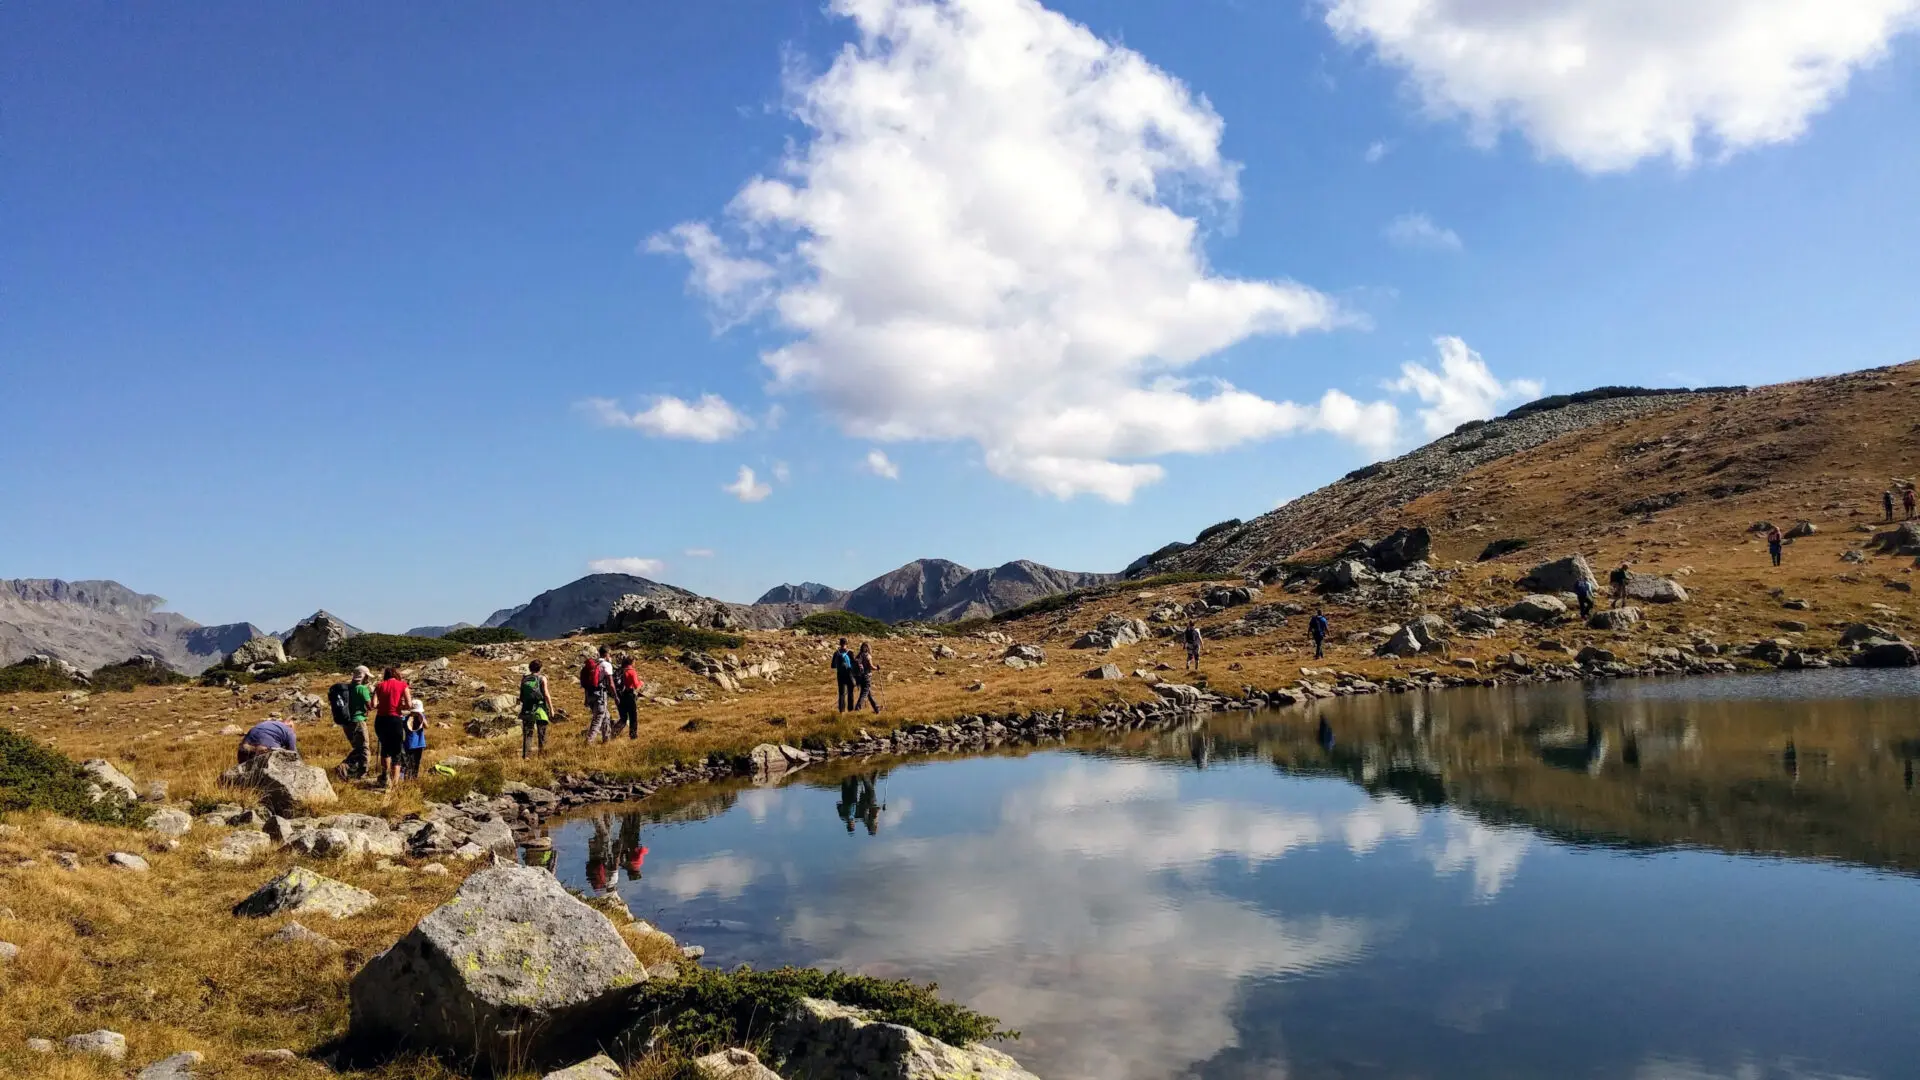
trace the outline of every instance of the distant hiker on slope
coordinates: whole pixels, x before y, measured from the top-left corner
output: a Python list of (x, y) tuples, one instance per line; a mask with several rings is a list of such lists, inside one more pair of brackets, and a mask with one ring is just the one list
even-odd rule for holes
[(1906, 519), (1910, 520), (1914, 518), (1916, 506), (1916, 495), (1913, 487), (1909, 486), (1903, 488), (1902, 497)]
[(1185, 670), (1195, 671), (1199, 670), (1203, 638), (1197, 623), (1190, 620), (1188, 625), (1183, 634), (1186, 656), (1186, 665)]
[(1894, 521), (1894, 497), (1892, 489), (1888, 489), (1883, 494), (1883, 505), (1885, 520), (1889, 522)]
[(616, 735), (621, 725), (625, 725), (629, 740), (637, 739), (638, 719), (637, 705), (639, 693), (644, 684), (636, 669), (631, 655), (623, 654), (620, 659), (620, 664), (616, 679), (618, 698), (619, 721), (614, 728)]
[(1766, 535), (1766, 541), (1772, 565), (1777, 568), (1781, 565), (1784, 539), (1783, 535), (1777, 526), (1770, 525)]
[(580, 682), (590, 719), (584, 740), (590, 745), (598, 738), (603, 744), (611, 739), (613, 724), (609, 701), (614, 682), (614, 673), (609, 657), (610, 649), (601, 645), (597, 657), (592, 653), (586, 654), (580, 674)]
[(1583, 574), (1575, 583), (1573, 589), (1578, 604), (1579, 616), (1584, 621), (1591, 616), (1593, 609), (1593, 582)]
[(878, 714), (882, 710), (872, 693), (872, 675), (877, 667), (872, 656), (870, 643), (863, 642), (857, 655), (854, 659), (853, 673), (858, 689), (858, 694), (852, 707), (853, 711), (859, 711), (863, 704), (870, 704), (874, 713)]
[(1324, 657), (1324, 644), (1330, 628), (1330, 623), (1323, 610), (1317, 610), (1315, 614), (1311, 619), (1308, 627), (1310, 636), (1314, 644), (1315, 658), (1319, 659)]
[(405, 716), (411, 705), (410, 685), (401, 678), (398, 669), (392, 666), (385, 668), (383, 680), (374, 687), (375, 713), (374, 730), (381, 761), (382, 784), (389, 788), (400, 780), (404, 756)]
[(853, 709), (856, 695), (854, 672), (854, 655), (848, 648), (847, 638), (842, 637), (832, 657), (831, 666), (835, 674), (837, 689), (837, 711), (843, 713)]
[(243, 735), (238, 748), (237, 763), (244, 764), (256, 757), (268, 754), (275, 750), (285, 750), (298, 754), (297, 737), (292, 728), (282, 721), (269, 719), (256, 724)]
[(1612, 596), (1611, 607), (1617, 608), (1623, 605), (1627, 598), (1627, 590), (1629, 574), (1628, 565), (1624, 562), (1610, 572), (1609, 578)]
[(537, 737), (539, 751), (544, 754), (547, 733), (553, 710), (546, 676), (541, 673), (542, 663), (536, 659), (530, 662), (528, 674), (523, 677), (519, 692), (520, 714), (523, 738), (522, 751), (523, 760), (529, 757)]

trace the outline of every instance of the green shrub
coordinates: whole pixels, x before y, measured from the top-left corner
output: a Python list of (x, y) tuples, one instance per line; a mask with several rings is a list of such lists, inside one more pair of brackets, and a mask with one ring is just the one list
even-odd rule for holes
[[(1219, 574), (1189, 571), (1162, 574), (1127, 582), (1123, 588), (1130, 590), (1164, 587), (1182, 584), (1229, 580), (1237, 580), (1237, 576), (1232, 574)], [(1102, 596), (1120, 590), (1117, 586), (1102, 587)]]
[(215, 667), (202, 673), (198, 681), (202, 687), (225, 687), (245, 684), (253, 682), (253, 678), (244, 671)]
[(516, 629), (505, 627), (468, 627), (451, 631), (442, 636), (441, 640), (456, 642), (464, 645), (497, 644), (523, 641), (528, 638), (524, 633)]
[(429, 638), (400, 635), (366, 633), (348, 638), (320, 657), (319, 661), (327, 670), (350, 671), (357, 666), (365, 665), (377, 673), (387, 666), (401, 666), (453, 655), (463, 651), (467, 647), (460, 642), (443, 638)]
[(616, 647), (652, 649), (656, 650), (691, 649), (705, 651), (742, 648), (746, 641), (742, 635), (703, 628), (690, 627), (667, 620), (654, 620), (639, 624), (630, 630), (620, 633), (597, 635), (596, 641)]
[(936, 985), (813, 969), (787, 967), (761, 972), (743, 968), (730, 973), (688, 966), (678, 978), (647, 980), (635, 1001), (639, 1020), (651, 1024), (677, 1054), (695, 1055), (727, 1047), (765, 1048), (771, 1029), (804, 996), (872, 1010), (883, 1021), (905, 1025), (934, 1038), (955, 1045), (1019, 1037), (1017, 1032), (1000, 1030), (996, 1019), (939, 998)]
[(289, 660), (263, 670), (252, 677), (254, 682), (267, 682), (283, 678), (329, 672), (339, 670), (323, 660)]
[(187, 683), (192, 680), (188, 677), (163, 666), (141, 664), (129, 661), (98, 668), (91, 673), (92, 689), (96, 691), (130, 691), (139, 686), (163, 686)]
[[(1009, 610), (997, 613), (990, 617), (990, 622), (996, 624), (1004, 623), (1038, 615), (1046, 614), (1065, 609), (1093, 594), (1093, 590), (1082, 590), (1047, 596)], [(1139, 583), (1128, 583), (1135, 586)]]
[(794, 628), (820, 636), (841, 636), (890, 637), (894, 629), (881, 621), (846, 611), (821, 611), (807, 616), (796, 623)]
[(1201, 544), (1214, 537), (1238, 528), (1242, 525), (1241, 519), (1235, 518), (1217, 523), (1202, 530), (1195, 536), (1194, 545)]
[(56, 750), (17, 732), (0, 728), (0, 813), (41, 810), (76, 820), (115, 825), (137, 826), (145, 822), (149, 810), (144, 805), (112, 797), (94, 801), (91, 778), (72, 760)]
[(82, 684), (49, 667), (21, 662), (0, 669), (0, 693), (13, 692), (60, 692), (84, 688)]

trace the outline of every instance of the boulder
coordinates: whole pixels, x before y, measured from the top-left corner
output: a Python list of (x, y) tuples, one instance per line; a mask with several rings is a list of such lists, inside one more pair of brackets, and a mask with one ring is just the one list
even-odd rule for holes
[(1852, 660), (1853, 666), (1873, 668), (1898, 667), (1910, 667), (1920, 663), (1920, 656), (1912, 645), (1902, 642), (1890, 641), (1867, 645), (1855, 654)]
[(1564, 603), (1554, 595), (1534, 594), (1525, 597), (1505, 609), (1502, 614), (1506, 619), (1540, 623), (1547, 623), (1566, 617), (1567, 609)]
[(517, 733), (520, 727), (518, 716), (495, 713), (471, 717), (463, 726), (464, 731), (471, 737), (485, 739), (489, 739)]
[(1688, 593), (1678, 582), (1654, 575), (1635, 573), (1628, 573), (1625, 595), (1630, 599), (1654, 603), (1669, 603), (1684, 602), (1689, 599)]
[(373, 894), (330, 878), (303, 867), (296, 867), (267, 883), (233, 908), (235, 916), (262, 917), (277, 914), (324, 914), (337, 919), (351, 917), (373, 906), (378, 901)]
[(208, 858), (216, 862), (233, 865), (243, 865), (251, 862), (258, 856), (274, 847), (274, 842), (266, 833), (256, 830), (239, 830), (226, 836), (217, 844), (207, 846), (203, 849)]
[(280, 944), (294, 944), (307, 945), (327, 949), (338, 948), (338, 942), (311, 930), (294, 919), (288, 922), (283, 928), (270, 936), (267, 940)]
[(1877, 549), (1886, 554), (1913, 555), (1920, 555), (1920, 522), (1906, 521), (1890, 530), (1875, 535), (1874, 542)]
[(1629, 629), (1640, 621), (1642, 613), (1639, 608), (1628, 606), (1620, 608), (1597, 610), (1589, 617), (1588, 626), (1593, 629), (1608, 631), (1623, 631)]
[(701, 1080), (781, 1080), (780, 1076), (761, 1063), (757, 1057), (749, 1051), (737, 1048), (724, 1050), (696, 1059), (692, 1066), (694, 1074)]
[(177, 808), (163, 807), (150, 812), (144, 826), (147, 830), (156, 832), (169, 837), (176, 837), (184, 835), (193, 829), (193, 820), (190, 814)]
[(117, 851), (110, 853), (107, 857), (108, 864), (116, 868), (136, 872), (148, 872), (151, 868), (146, 858), (134, 853)]
[(1600, 664), (1609, 664), (1617, 661), (1617, 656), (1611, 651), (1594, 646), (1588, 646), (1581, 649), (1575, 656), (1575, 661), (1584, 667)]
[(94, 802), (111, 795), (128, 802), (138, 801), (138, 792), (132, 780), (104, 759), (89, 759), (83, 763), (82, 768), (90, 777), (94, 786)]
[(317, 658), (353, 636), (353, 630), (336, 617), (322, 610), (297, 625), (287, 636), (284, 643), (284, 652), (287, 657), (297, 660)]
[(260, 791), (263, 799), (274, 812), (283, 816), (292, 816), (300, 807), (334, 803), (337, 798), (322, 768), (305, 764), (294, 751), (275, 750), (222, 772), (218, 782), (221, 786), (252, 788)]
[(1211, 588), (1205, 593), (1203, 598), (1210, 608), (1223, 609), (1252, 603), (1260, 597), (1261, 589), (1251, 586), (1225, 587)]
[(1426, 527), (1401, 528), (1369, 548), (1369, 559), (1377, 569), (1384, 571), (1400, 570), (1427, 559), (1431, 549), (1431, 533)]
[(1419, 636), (1411, 625), (1398, 627), (1393, 634), (1375, 650), (1375, 655), (1383, 657), (1410, 657), (1418, 654), (1425, 647)]
[(1124, 679), (1125, 675), (1121, 668), (1114, 664), (1109, 663), (1089, 670), (1083, 674), (1085, 678), (1101, 680), (1117, 680)]
[(1375, 574), (1362, 563), (1354, 559), (1340, 559), (1328, 566), (1320, 575), (1322, 587), (1329, 592), (1339, 592), (1355, 589), (1376, 578)]
[(683, 605), (635, 594), (627, 594), (616, 600), (610, 608), (603, 630), (610, 633), (628, 632), (648, 622), (669, 622), (686, 626), (697, 626), (701, 621), (698, 613)]
[(1023, 644), (1013, 644), (1008, 646), (1002, 656), (1006, 659), (1018, 659), (1027, 664), (1043, 664), (1047, 661), (1044, 650), (1038, 646)]
[(105, 1029), (99, 1029), (91, 1032), (70, 1036), (63, 1040), (63, 1046), (70, 1053), (93, 1055), (115, 1061), (123, 1060), (127, 1050), (125, 1037), (119, 1033)]
[(205, 1059), (200, 1052), (190, 1050), (174, 1054), (154, 1062), (138, 1073), (134, 1080), (194, 1080), (202, 1074), (195, 1070)]
[(877, 1020), (866, 1010), (813, 998), (801, 998), (774, 1032), (772, 1044), (788, 1075), (799, 1077), (858, 1077), (893, 1080), (1039, 1080), (1007, 1055), (984, 1046), (953, 1047), (905, 1026)]
[(247, 669), (284, 663), (288, 659), (280, 639), (268, 636), (252, 638), (224, 657), (223, 666), (233, 669)]
[(1848, 646), (1876, 639), (1887, 641), (1901, 641), (1900, 635), (1896, 632), (1873, 624), (1857, 623), (1850, 624), (1844, 629), (1840, 639), (1840, 645)]
[(1173, 683), (1157, 683), (1152, 686), (1153, 693), (1174, 704), (1184, 707), (1196, 707), (1205, 703), (1205, 693), (1192, 685)]
[(513, 716), (517, 717), (519, 709), (519, 700), (517, 696), (508, 694), (481, 696), (472, 702), (472, 706), (475, 711), (482, 713)]
[(1815, 535), (1818, 531), (1817, 527), (1808, 521), (1801, 520), (1785, 532), (1784, 536), (1789, 539), (1797, 539)]
[(499, 867), (475, 872), (448, 903), (430, 913), (393, 947), (373, 958), (352, 980), (349, 1039), (392, 1052), (415, 1050), (458, 1060), (479, 1059), (492, 1067), (571, 1062), (596, 1051), (599, 1037), (621, 1018), (632, 988), (647, 976), (610, 919), (569, 894), (551, 874), (535, 868)]
[(1576, 583), (1582, 580), (1587, 581), (1596, 594), (1600, 594), (1600, 586), (1590, 566), (1582, 555), (1577, 554), (1539, 564), (1517, 583), (1520, 587), (1540, 593), (1574, 592)]
[(1134, 644), (1151, 636), (1151, 629), (1144, 621), (1123, 616), (1116, 613), (1107, 616), (1092, 630), (1078, 638), (1071, 647), (1075, 649), (1107, 649)]
[(577, 1064), (545, 1074), (541, 1080), (622, 1080), (623, 1072), (619, 1064), (605, 1054), (601, 1054)]
[(942, 659), (954, 659), (958, 657), (958, 652), (945, 643), (935, 645), (932, 651), (932, 658), (937, 660)]
[(754, 773), (769, 775), (781, 773), (808, 764), (812, 756), (806, 751), (782, 744), (763, 744), (756, 745), (749, 753), (748, 757)]

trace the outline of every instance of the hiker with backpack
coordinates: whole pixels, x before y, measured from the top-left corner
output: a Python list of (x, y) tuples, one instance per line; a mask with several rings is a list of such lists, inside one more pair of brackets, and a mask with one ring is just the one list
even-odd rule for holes
[(602, 645), (596, 657), (592, 652), (586, 655), (580, 674), (580, 682), (590, 720), (584, 739), (590, 745), (598, 738), (603, 744), (612, 739), (613, 723), (609, 702), (614, 682), (614, 673), (609, 658), (609, 647)]
[(1774, 525), (1770, 525), (1766, 534), (1766, 541), (1772, 564), (1776, 568), (1781, 565), (1784, 539), (1780, 530)]
[(1584, 622), (1593, 614), (1593, 583), (1584, 573), (1574, 582), (1573, 591), (1576, 597), (1580, 619)]
[(1625, 604), (1627, 597), (1629, 574), (1628, 565), (1624, 562), (1610, 572), (1609, 578), (1612, 592), (1611, 607), (1618, 608)]
[(1323, 610), (1317, 610), (1308, 625), (1310, 637), (1314, 645), (1315, 659), (1324, 658), (1324, 644), (1330, 628), (1330, 623)]
[(1902, 492), (1902, 499), (1906, 520), (1911, 520), (1915, 517), (1916, 503), (1916, 496), (1915, 489), (1911, 486), (1904, 486)]
[(1890, 487), (1883, 494), (1883, 508), (1886, 522), (1892, 522), (1894, 519), (1894, 493)]
[(1190, 620), (1188, 625), (1182, 636), (1185, 645), (1186, 657), (1186, 670), (1193, 671), (1199, 670), (1203, 638), (1197, 623)]
[(546, 676), (541, 673), (542, 663), (536, 658), (529, 663), (528, 672), (521, 681), (519, 692), (520, 713), (523, 737), (522, 752), (523, 760), (530, 757), (536, 737), (539, 751), (544, 754), (548, 729), (553, 712)]
[(870, 642), (863, 642), (853, 664), (853, 676), (859, 691), (853, 705), (853, 711), (858, 712), (863, 704), (870, 704), (876, 715), (882, 710), (872, 692), (872, 674), (877, 668), (872, 656)]
[(855, 662), (853, 654), (848, 648), (847, 638), (842, 637), (830, 663), (836, 677), (837, 691), (837, 711), (843, 713), (853, 709), (856, 692), (854, 673)]
[(632, 655), (622, 654), (616, 680), (616, 687), (618, 698), (619, 719), (613, 730), (616, 735), (622, 725), (626, 727), (629, 740), (637, 739), (638, 719), (638, 697), (644, 682), (637, 673)]
[(356, 668), (350, 681), (336, 683), (328, 690), (328, 701), (334, 722), (339, 726), (349, 746), (349, 753), (336, 768), (336, 773), (344, 780), (358, 780), (365, 775), (368, 762), (367, 721), (373, 709), (373, 697), (370, 670), (363, 665)]

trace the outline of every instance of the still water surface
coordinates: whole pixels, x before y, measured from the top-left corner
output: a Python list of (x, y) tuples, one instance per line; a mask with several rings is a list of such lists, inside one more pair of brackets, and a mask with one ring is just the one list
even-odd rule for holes
[[(1009, 1050), (1047, 1080), (1582, 1077), (1675, 1080), (1920, 1076), (1920, 814), (1911, 762), (1920, 755), (1920, 675), (1835, 672), (1364, 697), (1257, 715), (1218, 715), (1176, 731), (1097, 738), (1058, 749), (803, 773), (782, 787), (747, 787), (557, 824), (558, 873), (571, 885), (617, 888), (637, 914), (707, 949), (709, 964), (820, 964), (927, 981), (1025, 1033)], [(636, 843), (649, 849), (637, 874), (627, 867)]]

